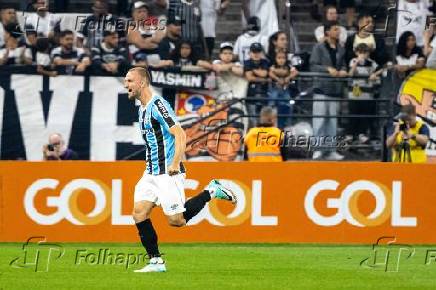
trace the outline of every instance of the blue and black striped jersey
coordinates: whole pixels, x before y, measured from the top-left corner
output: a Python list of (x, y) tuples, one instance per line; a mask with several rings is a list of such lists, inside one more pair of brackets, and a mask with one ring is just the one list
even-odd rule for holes
[[(178, 123), (174, 112), (168, 102), (159, 96), (153, 96), (150, 102), (145, 106), (139, 106), (139, 124), (142, 136), (145, 142), (146, 150), (146, 160), (147, 164), (146, 171), (149, 174), (155, 175), (166, 174), (168, 166), (172, 163), (175, 152), (175, 138), (169, 131), (169, 129)], [(181, 162), (180, 166), (181, 172), (184, 173), (185, 171), (183, 164)]]

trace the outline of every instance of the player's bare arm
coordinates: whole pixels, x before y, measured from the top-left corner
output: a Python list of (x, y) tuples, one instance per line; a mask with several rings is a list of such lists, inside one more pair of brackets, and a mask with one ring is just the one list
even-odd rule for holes
[(180, 171), (180, 164), (181, 160), (186, 148), (186, 135), (184, 131), (181, 127), (180, 125), (176, 124), (169, 129), (170, 133), (175, 137), (175, 153), (174, 158), (171, 165), (168, 168), (168, 174), (170, 175), (174, 175), (179, 173)]

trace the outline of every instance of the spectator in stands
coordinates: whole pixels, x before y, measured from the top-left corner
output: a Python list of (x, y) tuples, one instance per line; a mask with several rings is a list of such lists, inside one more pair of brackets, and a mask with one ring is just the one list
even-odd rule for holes
[(36, 30), (39, 36), (47, 37), (53, 40), (55, 36), (55, 33), (60, 33), (60, 28), (61, 18), (57, 15), (49, 12), (49, 1), (43, 0), (34, 0), (32, 5), (35, 12), (33, 13), (29, 13), (25, 19), (25, 27), (33, 27), (34, 30)]
[[(267, 94), (268, 90), (268, 76), (269, 64), (268, 60), (264, 57), (263, 52), (263, 48), (261, 44), (257, 42), (250, 44), (249, 59), (244, 62), (244, 74), (249, 83), (247, 93), (247, 98), (265, 98)], [(248, 100), (247, 105), (247, 110), (249, 115), (255, 115), (259, 113), (261, 106), (256, 104), (261, 101), (257, 100), (252, 101)], [(251, 128), (255, 123), (255, 118), (250, 116), (249, 122)], [(262, 104), (266, 105), (266, 101)]]
[(345, 55), (345, 60), (347, 64), (356, 56), (354, 51), (358, 44), (363, 43), (367, 44), (370, 48), (371, 52), (369, 57), (376, 62), (379, 66), (379, 68), (385, 65), (389, 59), (386, 52), (386, 48), (385, 43), (383, 38), (378, 36), (373, 33), (374, 27), (374, 21), (372, 16), (366, 13), (359, 15), (358, 20), (358, 31), (347, 39), (345, 47), (346, 54)]
[[(389, 130), (386, 142), (386, 146), (392, 149), (392, 161), (397, 162), (426, 163), (427, 159), (426, 152), (425, 153), (426, 146), (429, 141), (430, 132), (428, 126), (422, 121), (418, 119), (415, 106), (411, 105), (402, 106), (400, 114), (401, 118), (400, 122), (394, 123), (391, 129)], [(404, 142), (408, 142), (406, 146), (410, 148), (410, 159), (406, 150), (404, 150)]]
[(112, 74), (117, 74), (124, 71), (127, 67), (127, 52), (125, 48), (119, 46), (118, 35), (117, 31), (105, 31), (103, 40), (101, 44), (97, 47), (92, 48), (92, 64), (96, 72), (102, 72)]
[(436, 69), (436, 36), (435, 38), (436, 32), (436, 22), (432, 21), (429, 25), (428, 29), (425, 31), (424, 36), (424, 43), (425, 41), (424, 49), (424, 53), (427, 57), (427, 61), (426, 66), (429, 68)]
[(37, 72), (44, 75), (52, 77), (56, 77), (58, 72), (54, 70), (54, 66), (51, 61), (50, 52), (50, 46), (51, 48), (50, 42), (48, 38), (40, 38), (42, 37), (38, 38), (36, 42), (36, 46), (37, 50), (36, 57)]
[[(353, 79), (353, 81), (349, 83), (349, 99), (353, 100), (349, 105), (350, 114), (355, 115), (376, 115), (376, 103), (370, 100), (374, 99), (376, 82), (375, 82), (383, 70), (376, 71), (378, 66), (375, 61), (370, 59), (370, 48), (364, 43), (360, 43), (355, 50), (356, 57), (351, 60), (349, 66), (350, 67), (349, 74), (351, 76), (364, 77), (367, 79), (359, 78)], [(375, 120), (370, 118), (352, 118), (350, 121), (350, 126), (352, 133), (361, 144), (367, 143), (371, 138), (375, 138), (377, 134), (375, 128), (374, 129)]]
[(37, 32), (33, 28), (27, 29), (25, 29), (25, 33), (26, 49), (29, 49), (31, 53), (32, 64), (36, 63), (36, 58), (37, 50), (36, 46), (37, 40)]
[(54, 160), (78, 160), (78, 154), (71, 149), (67, 148), (64, 140), (61, 134), (57, 133), (54, 133), (49, 136), (49, 140), (47, 144), (43, 146), (43, 158), (45, 161)]
[[(355, 0), (340, 0), (339, 2), (339, 6), (341, 10), (345, 10), (347, 24), (347, 28), (350, 29), (352, 28), (354, 24), (355, 16), (356, 5)], [(313, 2), (311, 10), (311, 14), (314, 19), (318, 21), (321, 21), (321, 15), (319, 12), (319, 7), (321, 7), (321, 0), (313, 0)], [(323, 0), (323, 7), (325, 8), (329, 6), (333, 6), (333, 7), (337, 8), (338, 6), (337, 0)], [(338, 21), (336, 20), (331, 19), (333, 20), (326, 20), (329, 21)]]
[(176, 47), (173, 53), (172, 58), (173, 64), (176, 66), (182, 67), (189, 66), (196, 66), (203, 67), (207, 69), (208, 69), (212, 68), (211, 64), (206, 61), (202, 60), (201, 61), (192, 48), (192, 47), (191, 43), (187, 40), (183, 40), (179, 42), (178, 42)]
[(431, 15), (429, 8), (429, 0), (398, 0), (397, 19), (397, 29), (396, 40), (398, 44), (401, 36), (405, 31), (409, 31), (413, 32), (416, 37), (417, 46), (423, 47), (424, 43), (424, 39), (423, 36), (426, 24), (427, 16)]
[(272, 63), (275, 59), (275, 54), (279, 51), (288, 51), (288, 39), (287, 34), (283, 31), (277, 31), (269, 37), (268, 46), (268, 58)]
[(192, 49), (191, 43), (187, 40), (183, 40), (179, 42), (178, 42), (172, 56), (172, 60), (175, 66), (183, 67), (184, 66), (192, 66), (196, 65), (198, 61), (198, 57), (196, 56), (194, 51)]
[[(293, 79), (298, 75), (298, 71), (293, 67), (292, 68), (287, 59), (287, 54), (285, 50), (276, 52), (275, 57), (272, 64), (269, 69), (269, 77), (271, 81), (268, 92), (268, 97), (270, 101), (270, 105), (278, 108), (279, 115), (287, 115), (291, 114), (289, 105), (290, 97), (290, 92), (289, 87)], [(283, 118), (279, 118), (279, 128), (285, 128), (287, 119)]]
[(433, 49), (430, 54), (429, 54), (427, 59), (426, 66), (431, 69), (436, 69), (436, 49)]
[(53, 49), (51, 53), (51, 57), (55, 66), (61, 66), (74, 67), (76, 72), (84, 72), (91, 63), (89, 56), (85, 52), (83, 48), (78, 48), (74, 47), (74, 36), (73, 32), (69, 30), (61, 31), (60, 38), (60, 46)]
[(249, 161), (254, 162), (279, 162), (283, 161), (281, 150), (282, 132), (277, 126), (277, 111), (271, 107), (265, 106), (260, 113), (260, 123), (255, 127), (250, 129), (244, 139), (246, 156)]
[(25, 42), (19, 40), (21, 39), (23, 33), (17, 24), (13, 23), (9, 23), (4, 28), (4, 35), (5, 45), (0, 51), (0, 65), (32, 64), (32, 58), (31, 51), (26, 48)]
[(186, 40), (190, 41), (195, 54), (202, 58), (206, 52), (204, 42), (204, 38), (201, 26), (200, 24), (201, 14), (199, 3), (199, 0), (169, 0), (168, 18), (173, 18), (177, 16), (184, 20), (181, 23), (181, 37)]
[(148, 5), (142, 1), (138, 1), (133, 4), (132, 19), (133, 21), (129, 27), (127, 37), (127, 41), (129, 45), (129, 52), (133, 59), (133, 65), (155, 65), (159, 63), (160, 59), (158, 45), (165, 36), (164, 32), (161, 28), (158, 20), (155, 16), (150, 16)]
[(167, 18), (168, 8), (168, 4), (167, 0), (147, 0), (147, 4), (150, 9), (150, 13), (151, 15), (160, 19), (165, 19)]
[[(170, 17), (167, 22), (166, 36), (160, 42), (158, 47), (160, 59), (163, 61), (167, 61), (171, 59), (171, 56), (177, 44), (181, 38), (181, 20), (179, 16), (175, 15), (174, 17)], [(169, 66), (173, 64), (168, 62)]]
[[(341, 81), (334, 79), (316, 79), (314, 82), (314, 94), (313, 98), (320, 101), (313, 102), (313, 115), (327, 115), (330, 117), (324, 118), (313, 118), (313, 127), (315, 136), (320, 137), (327, 136), (334, 139), (337, 133), (337, 121), (336, 116), (338, 115), (339, 107), (337, 102), (333, 101), (328, 101), (329, 99), (342, 97), (342, 93), (343, 85)], [(340, 30), (337, 22), (326, 22), (324, 26), (325, 36), (325, 41), (314, 46), (310, 59), (311, 71), (315, 72), (326, 73), (335, 78), (348, 77), (344, 60), (345, 49), (339, 45)], [(333, 160), (340, 160), (345, 158), (334, 150), (329, 153), (326, 159)], [(313, 155), (313, 159), (319, 159), (324, 156), (322, 151), (315, 151)], [(328, 100), (324, 103), (322, 100)]]
[(206, 43), (208, 53), (209, 57), (212, 57), (214, 47), (215, 43), (216, 31), (216, 24), (218, 15), (223, 13), (223, 12), (229, 4), (231, 0), (200, 0), (201, 18), (201, 27), (202, 27)]
[(15, 9), (12, 6), (8, 5), (4, 5), (0, 11), (0, 48), (1, 48), (5, 45), (4, 34), (4, 27), (11, 23), (17, 23), (17, 17)]
[(432, 21), (429, 25), (428, 30), (427, 28), (424, 32), (424, 50), (423, 52), (425, 56), (426, 56), (430, 55), (436, 46), (436, 36), (435, 38), (436, 32), (436, 21)]
[[(168, 13), (166, 35), (159, 44), (159, 55), (161, 60), (157, 66), (158, 67), (169, 67), (174, 65), (171, 58), (178, 43), (181, 39), (181, 24), (182, 20), (181, 16), (173, 11)], [(165, 98), (171, 105), (174, 109), (175, 105), (175, 98), (176, 90), (168, 88), (162, 88), (162, 94)]]
[(81, 23), (81, 28), (77, 35), (77, 48), (85, 48), (88, 53), (92, 47), (97, 47), (101, 42), (103, 38), (103, 32), (106, 30), (111, 30), (113, 29), (117, 31), (119, 36), (119, 41), (121, 45), (124, 45), (126, 40), (125, 29), (125, 23), (120, 19), (113, 15), (109, 13), (107, 0), (93, 0), (93, 4), (92, 9), (94, 14), (89, 16)]
[(240, 62), (243, 63), (250, 58), (250, 48), (251, 44), (256, 43), (260, 43), (263, 47), (262, 49), (264, 50), (267, 44), (268, 38), (263, 36), (259, 33), (260, 29), (260, 19), (254, 16), (249, 18), (246, 29), (237, 39), (235, 43), (233, 52)]
[(234, 62), (233, 59), (233, 47), (232, 43), (228, 42), (225, 42), (221, 43), (220, 48), (219, 59), (213, 61), (213, 65), (212, 69), (217, 73), (230, 72), (238, 76), (242, 76), (244, 75), (243, 68), (239, 62)]
[[(336, 6), (329, 5), (325, 7), (325, 21), (338, 21), (338, 14)], [(317, 42), (320, 43), (324, 42), (325, 36), (324, 30), (324, 26), (322, 25), (316, 28), (314, 32)], [(344, 46), (346, 42), (347, 38), (347, 30), (344, 26), (339, 26), (340, 34), (339, 41), (340, 45)]]
[(259, 34), (267, 39), (274, 33), (278, 31), (278, 17), (276, 5), (274, 0), (242, 0), (242, 7), (244, 16), (244, 20), (248, 23), (250, 18), (254, 16), (259, 19), (259, 28), (260, 26)]
[(340, 0), (339, 4), (340, 8), (345, 10), (346, 17), (347, 29), (351, 29), (354, 25), (355, 18), (356, 12), (356, 5), (355, 0)]
[(425, 65), (425, 57), (422, 52), (421, 48), (417, 46), (416, 39), (415, 35), (410, 31), (406, 31), (400, 36), (399, 42), (397, 46), (397, 50), (395, 70), (400, 78), (403, 79), (407, 76), (412, 72), (416, 70), (422, 69)]

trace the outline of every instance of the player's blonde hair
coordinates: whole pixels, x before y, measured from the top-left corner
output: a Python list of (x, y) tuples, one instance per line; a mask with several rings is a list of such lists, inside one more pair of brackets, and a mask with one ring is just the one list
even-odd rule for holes
[(135, 72), (139, 74), (143, 80), (146, 80), (146, 83), (149, 84), (150, 84), (151, 77), (147, 67), (134, 67), (130, 69), (129, 72)]

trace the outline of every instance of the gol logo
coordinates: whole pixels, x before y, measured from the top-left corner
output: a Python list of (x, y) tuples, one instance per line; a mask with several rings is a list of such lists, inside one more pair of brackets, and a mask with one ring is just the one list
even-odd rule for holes
[[(73, 179), (62, 188), (59, 192), (59, 196), (48, 196), (45, 204), (50, 207), (57, 207), (58, 209), (55, 213), (49, 214), (40, 213), (35, 207), (34, 199), (42, 189), (50, 189), (54, 190), (58, 189), (59, 181), (55, 179), (39, 179), (29, 186), (25, 193), (24, 200), (25, 211), (29, 217), (39, 224), (46, 225), (52, 225), (57, 223), (63, 219), (66, 219), (76, 225), (93, 225), (98, 224), (105, 220), (112, 214), (112, 224), (116, 225), (123, 224), (132, 224), (133, 222), (130, 216), (125, 216), (121, 215), (121, 189), (122, 187), (121, 180), (116, 179), (112, 180), (112, 190), (106, 184), (99, 180), (83, 179)], [(78, 198), (85, 190), (92, 193), (95, 199), (95, 204), (93, 210), (87, 214), (81, 211), (78, 205)]]
[[(134, 223), (131, 215), (122, 215), (121, 211), (122, 205), (122, 184), (121, 180), (117, 179), (112, 180), (112, 188), (109, 188), (106, 184), (99, 180), (85, 179), (73, 179), (63, 187), (59, 188), (59, 181), (55, 179), (39, 179), (29, 186), (25, 193), (24, 200), (25, 211), (30, 218), (39, 224), (46, 225), (52, 225), (57, 223), (64, 219), (76, 225), (93, 225), (98, 224), (112, 216), (112, 225), (129, 225)], [(234, 180), (219, 180), (226, 186), (233, 190), (237, 196), (238, 202), (234, 210), (228, 215), (223, 213), (217, 205), (214, 199), (195, 217), (190, 222), (190, 224), (196, 224), (204, 220), (214, 225), (220, 226), (239, 225), (250, 219), (252, 225), (266, 225), (273, 226), (278, 224), (278, 218), (275, 216), (266, 216), (262, 215), (262, 182), (259, 180), (252, 180), (252, 189), (241, 182)], [(45, 189), (58, 190), (59, 196), (49, 196), (46, 200), (46, 205), (50, 207), (55, 207), (58, 209), (55, 213), (49, 214), (41, 213), (35, 206), (35, 199), (39, 192)], [(95, 203), (93, 210), (87, 214), (81, 211), (78, 205), (78, 197), (85, 191), (90, 192), (94, 195)], [(187, 179), (185, 183), (185, 189), (198, 191), (200, 187), (200, 183), (196, 180), (192, 179)]]
[[(322, 180), (310, 187), (306, 195), (304, 204), (307, 216), (316, 224), (323, 226), (336, 226), (344, 220), (353, 225), (361, 227), (368, 226), (368, 227), (377, 226), (383, 223), (391, 217), (391, 226), (400, 226), (417, 227), (417, 217), (405, 217), (401, 216), (401, 181), (393, 181), (392, 186), (392, 191), (382, 184), (365, 180), (359, 180), (351, 183), (344, 188), (339, 198), (327, 198), (327, 208), (332, 208), (337, 209), (337, 213), (330, 216), (325, 216), (319, 213), (315, 206), (315, 199), (323, 190), (336, 191), (340, 184), (334, 180)], [(374, 196), (376, 205), (372, 213), (366, 216), (358, 209), (358, 200), (363, 192), (369, 192)]]

